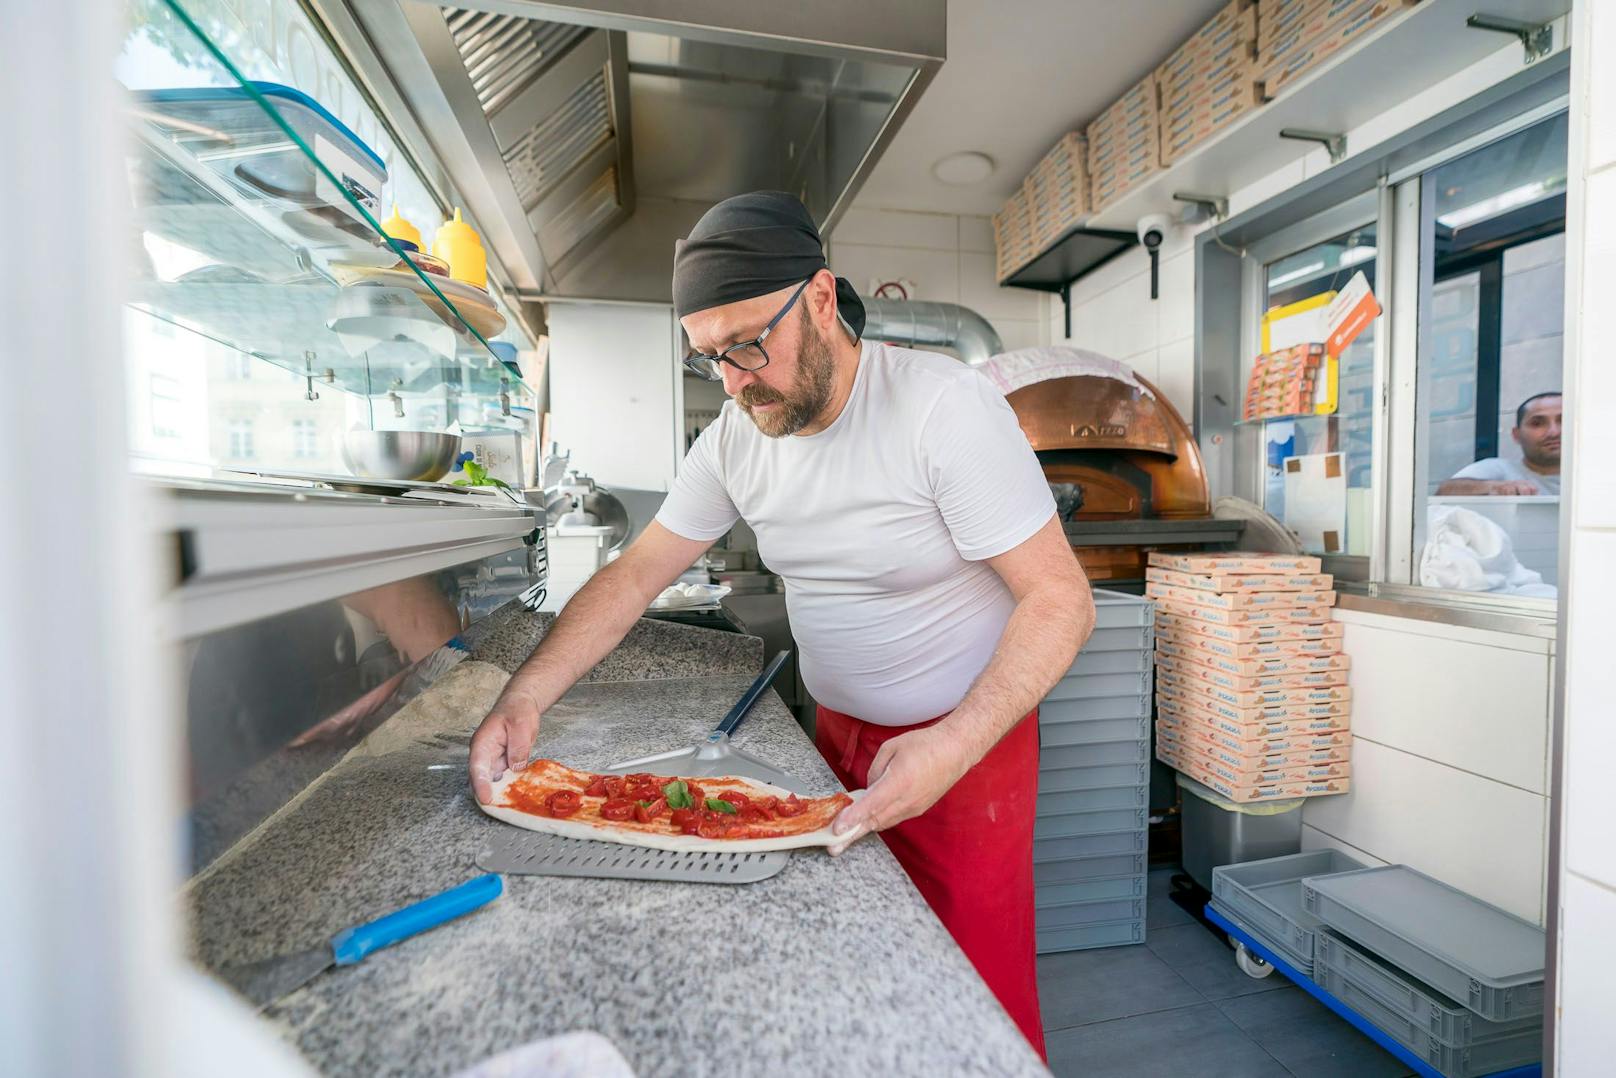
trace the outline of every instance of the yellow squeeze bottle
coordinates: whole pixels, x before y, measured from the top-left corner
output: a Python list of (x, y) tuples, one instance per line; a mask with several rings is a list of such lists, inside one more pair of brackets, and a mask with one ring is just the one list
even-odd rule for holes
[(407, 242), (414, 244), (417, 250), (421, 249), (421, 234), (407, 219), (403, 218), (396, 203), (392, 207), (392, 215), (380, 223), (384, 233), (395, 240)]
[(475, 230), (461, 219), (461, 210), (457, 206), (452, 220), (444, 223), (436, 233), (432, 254), (447, 263), (451, 278), (482, 288), (486, 288), (486, 253)]

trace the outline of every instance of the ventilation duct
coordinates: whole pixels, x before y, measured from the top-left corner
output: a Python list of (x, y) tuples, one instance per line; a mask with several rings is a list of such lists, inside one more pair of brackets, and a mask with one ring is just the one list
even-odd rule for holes
[(963, 361), (972, 366), (979, 366), (1004, 350), (1001, 339), (991, 325), (973, 310), (956, 304), (922, 301), (865, 299), (866, 323), (864, 333), (866, 337), (917, 348), (947, 348), (957, 353)]

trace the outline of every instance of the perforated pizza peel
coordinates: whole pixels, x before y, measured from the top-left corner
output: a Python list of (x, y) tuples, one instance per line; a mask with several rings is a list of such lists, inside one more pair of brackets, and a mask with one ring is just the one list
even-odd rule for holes
[(790, 851), (750, 852), (665, 851), (597, 840), (582, 840), (501, 826), (489, 829), (488, 837), (475, 862), (486, 871), (514, 874), (728, 884), (755, 883), (779, 873), (790, 859)]
[[(515, 874), (729, 884), (753, 883), (777, 875), (789, 861), (790, 851), (750, 852), (665, 851), (604, 841), (571, 838), (509, 827), (492, 828), (476, 857), (476, 863), (486, 871)], [(792, 777), (768, 763), (731, 747), (728, 737), (777, 676), (790, 653), (785, 651), (778, 653), (710, 735), (696, 745), (669, 752), (622, 762), (602, 770), (606, 773), (633, 773), (655, 765), (658, 772), (686, 777), (736, 776), (754, 779), (806, 796), (807, 791)]]
[(775, 656), (713, 731), (697, 744), (672, 751), (621, 762), (604, 769), (605, 773), (627, 774), (638, 771), (653, 770), (658, 773), (697, 778), (705, 777), (734, 776), (757, 780), (805, 796), (809, 793), (796, 779), (765, 761), (732, 747), (729, 736), (768, 688), (790, 656), (790, 651), (782, 651)]

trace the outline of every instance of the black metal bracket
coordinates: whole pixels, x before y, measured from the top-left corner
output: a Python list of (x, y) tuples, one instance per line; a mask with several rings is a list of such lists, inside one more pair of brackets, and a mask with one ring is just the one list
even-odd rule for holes
[(1547, 56), (1552, 51), (1553, 41), (1552, 25), (1548, 23), (1530, 23), (1525, 21), (1478, 13), (1467, 17), (1466, 24), (1468, 28), (1510, 34), (1518, 38), (1524, 50), (1524, 64), (1529, 65)]
[(1336, 164), (1345, 158), (1347, 151), (1346, 138), (1344, 134), (1297, 128), (1284, 128), (1279, 131), (1280, 138), (1319, 143), (1327, 147), (1331, 164)]

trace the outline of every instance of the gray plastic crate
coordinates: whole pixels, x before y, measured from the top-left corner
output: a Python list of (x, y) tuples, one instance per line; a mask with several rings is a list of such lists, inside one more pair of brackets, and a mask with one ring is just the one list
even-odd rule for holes
[(1084, 812), (1046, 816), (1040, 815), (1035, 819), (1034, 839), (1041, 839), (1103, 834), (1137, 828), (1142, 831), (1148, 826), (1147, 809), (1141, 807), (1130, 809)]
[(1132, 919), (1144, 919), (1146, 898), (1139, 898), (1091, 901), (1043, 907), (1036, 909), (1036, 926), (1041, 929), (1066, 927)]
[(1127, 627), (1152, 626), (1154, 622), (1154, 601), (1147, 598), (1104, 589), (1094, 589), (1092, 593), (1096, 612), (1096, 629)]
[(1129, 718), (1108, 719), (1074, 722), (1058, 722), (1040, 726), (1040, 740), (1043, 747), (1052, 747), (1132, 740), (1147, 742), (1150, 734), (1150, 721), (1146, 716)]
[(1140, 807), (1147, 807), (1148, 785), (1135, 785), (1062, 792), (1040, 792), (1037, 799), (1037, 815), (1041, 816)]
[(1505, 1021), (1542, 1013), (1546, 940), (1543, 931), (1520, 919), (1405, 866), (1396, 865), (1307, 879), (1303, 883), (1304, 908), (1330, 928), (1491, 1021)]
[(1145, 936), (1145, 923), (1143, 918), (1100, 924), (1043, 929), (1037, 931), (1037, 952), (1041, 954), (1143, 943)]
[(1151, 650), (1128, 650), (1094, 651), (1085, 646), (1064, 678), (1081, 678), (1099, 675), (1146, 672), (1152, 669), (1153, 655)]
[(1529, 1030), (1541, 1030), (1544, 1019), (1542, 1013), (1505, 1022), (1492, 1022), (1480, 1017), (1458, 1003), (1326, 929), (1318, 933), (1315, 946), (1315, 979), (1324, 984), (1319, 972), (1330, 969), (1443, 1044), (1460, 1048)]
[(1033, 857), (1035, 865), (1040, 862), (1052, 862), (1114, 854), (1145, 853), (1148, 833), (1142, 829), (1134, 828), (1101, 834), (1092, 834), (1052, 838), (1034, 838)]
[(1047, 694), (1046, 700), (1085, 699), (1119, 696), (1137, 696), (1149, 693), (1151, 686), (1151, 673), (1148, 669), (1130, 673), (1099, 674), (1063, 677)]
[(1152, 624), (1137, 626), (1096, 628), (1083, 648), (1083, 653), (1117, 651), (1151, 651), (1154, 643), (1154, 629)]
[(1314, 935), (1323, 926), (1302, 907), (1302, 879), (1367, 868), (1366, 864), (1333, 849), (1320, 849), (1286, 856), (1215, 867), (1212, 873), (1212, 892), (1222, 908), (1228, 910), (1265, 941), (1271, 941), (1308, 963), (1304, 972), (1311, 972), (1315, 956)]
[(1330, 967), (1321, 967), (1317, 982), (1331, 995), (1407, 1048), (1448, 1078), (1471, 1078), (1524, 1066), (1541, 1060), (1543, 1034), (1541, 1029), (1530, 1029), (1461, 1047), (1444, 1044), (1414, 1021), (1390, 1008)]
[(1038, 866), (1035, 870), (1035, 906), (1039, 907), (1123, 899), (1146, 898), (1147, 877), (1143, 872), (1127, 875), (1061, 882), (1046, 882), (1044, 875), (1039, 870), (1047, 866)]
[(1045, 700), (1039, 706), (1039, 720), (1041, 730), (1056, 724), (1078, 723), (1131, 718), (1149, 718), (1152, 712), (1150, 697), (1143, 694), (1138, 696), (1107, 697), (1091, 699)]
[(1313, 972), (1313, 962), (1295, 953), (1277, 941), (1264, 935), (1214, 897), (1209, 905), (1236, 926), (1268, 947), (1301, 973), (1311, 976)]
[(1043, 746), (1040, 753), (1040, 766), (1043, 771), (1071, 768), (1097, 768), (1110, 765), (1144, 763), (1149, 759), (1149, 741), (1138, 739), (1069, 746)]
[(1144, 784), (1150, 781), (1149, 764), (1145, 760), (1135, 763), (1059, 768), (1040, 768), (1038, 783), (1040, 793), (1069, 791)]
[[(1035, 887), (1089, 882), (1117, 877), (1140, 876), (1147, 871), (1148, 856), (1141, 843), (1139, 850), (1131, 852), (1072, 856), (1049, 861), (1034, 861)], [(1035, 859), (1040, 845), (1035, 842)]]

